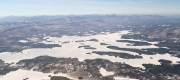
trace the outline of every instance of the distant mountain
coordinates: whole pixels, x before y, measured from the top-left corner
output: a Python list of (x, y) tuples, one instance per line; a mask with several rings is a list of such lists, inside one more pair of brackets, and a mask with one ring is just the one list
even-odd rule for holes
[(0, 17), (0, 22), (18, 22), (29, 21), (33, 22), (31, 21), (44, 21), (58, 19), (60, 18), (67, 19), (77, 20), (82, 19), (80, 20), (85, 19), (109, 19), (109, 21), (114, 21), (114, 19), (119, 20), (127, 21), (131, 21), (132, 24), (132, 21), (143, 21), (143, 22), (148, 20), (150, 21), (155, 20), (159, 20), (167, 18), (166, 16), (156, 15), (117, 15), (113, 14), (111, 15), (55, 15), (51, 16), (47, 15), (31, 16), (9, 16), (1, 18)]
[[(139, 32), (150, 37), (170, 38), (180, 38), (180, 16), (171, 16), (151, 15), (117, 15), (111, 14), (113, 15), (63, 15), (49, 16), (45, 15), (26, 17), (28, 16), (10, 16), (2, 18), (0, 18), (0, 26), (1, 30), (7, 30), (7, 28), (22, 27), (22, 26), (27, 27), (31, 26), (31, 28), (36, 25), (37, 26), (41, 26), (42, 29), (46, 29), (43, 27), (48, 26), (60, 26), (62, 27), (58, 29), (63, 29), (62, 26), (62, 24), (64, 28), (71, 27), (72, 27), (75, 29), (79, 30), (86, 27), (88, 28), (88, 30), (96, 28), (97, 31), (97, 28), (101, 29), (105, 27), (108, 30), (113, 28), (114, 30), (118, 29), (122, 29), (122, 28), (126, 29), (130, 29), (134, 28), (134, 31)], [(80, 27), (80, 29), (76, 28), (79, 27)]]
[(140, 33), (149, 37), (162, 38), (180, 38), (180, 26), (178, 27), (169, 27), (165, 26), (167, 27), (163, 26), (165, 27), (144, 27), (140, 29), (140, 28), (137, 30), (135, 31), (138, 32), (136, 31), (140, 32)]

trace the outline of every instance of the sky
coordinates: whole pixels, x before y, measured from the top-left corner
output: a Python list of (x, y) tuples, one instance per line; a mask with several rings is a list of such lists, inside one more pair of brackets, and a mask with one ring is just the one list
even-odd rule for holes
[(122, 15), (128, 14), (126, 15), (133, 14), (158, 14), (176, 15), (180, 14), (180, 0), (0, 0), (0, 17), (7, 16), (26, 16), (45, 15), (71, 15), (71, 14), (75, 15), (94, 14), (124, 14)]

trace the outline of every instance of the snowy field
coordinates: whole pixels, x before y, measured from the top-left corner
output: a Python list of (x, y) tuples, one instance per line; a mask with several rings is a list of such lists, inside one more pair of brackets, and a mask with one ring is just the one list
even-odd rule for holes
[(105, 68), (100, 68), (100, 72), (102, 75), (103, 76), (107, 76), (114, 75), (114, 72), (109, 72), (104, 69)]

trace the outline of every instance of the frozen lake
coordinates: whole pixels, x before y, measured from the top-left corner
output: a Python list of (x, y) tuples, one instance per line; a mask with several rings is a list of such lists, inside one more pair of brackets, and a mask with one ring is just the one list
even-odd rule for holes
[[(125, 48), (133, 48), (137, 49), (148, 48), (158, 48), (158, 47), (153, 45), (147, 46), (128, 46), (126, 45), (130, 43), (124, 42), (116, 42), (116, 40), (124, 40), (126, 39), (121, 39), (121, 37), (123, 34), (127, 34), (130, 32), (128, 31), (118, 31), (120, 32), (112, 33), (105, 33), (96, 35), (84, 36), (63, 36), (60, 38), (52, 37), (48, 36), (43, 39), (48, 39), (38, 43), (53, 44), (59, 44), (63, 46), (61, 47), (57, 47), (50, 49), (49, 47), (48, 49), (42, 48), (27, 49), (22, 51), (22, 52), (13, 53), (11, 52), (6, 52), (0, 53), (0, 59), (1, 59), (8, 63), (17, 62), (20, 60), (27, 59), (29, 59), (44, 55), (46, 55), (55, 57), (59, 57), (70, 58), (68, 57), (74, 58), (78, 58), (80, 62), (86, 59), (94, 59), (98, 58), (107, 59), (113, 62), (125, 62), (125, 63), (135, 67), (142, 67), (143, 69), (142, 63), (161, 64), (157, 61), (160, 59), (163, 59), (170, 60), (174, 63), (176, 63), (178, 61), (180, 61), (180, 59), (176, 57), (174, 57), (168, 54), (160, 55), (162, 54), (150, 55), (146, 55), (144, 54), (140, 55), (144, 58), (140, 59), (127, 59), (116, 57), (104, 55), (103, 56), (95, 54), (87, 54), (85, 53), (90, 53), (93, 51), (100, 51), (117, 52), (128, 53), (134, 55), (138, 55), (138, 53), (134, 52), (119, 50), (114, 50), (106, 48), (108, 46), (106, 45), (100, 45), (100, 43), (105, 43), (111, 45), (120, 47)], [(7, 76), (3, 76), (0, 80), (11, 80), (10, 77), (12, 75), (17, 74), (16, 71), (14, 72), (10, 72)], [(89, 49), (79, 48), (77, 47), (82, 46), (85, 45), (89, 45), (94, 48), (97, 48), (95, 49)], [(31, 70), (30, 72), (27, 72), (23, 70), (18, 70), (18, 74), (19, 72), (21, 73), (17, 75), (24, 75), (22, 74), (26, 72), (26, 73), (31, 74)], [(87, 41), (91, 39), (96, 39), (99, 41)], [(28, 41), (22, 40), (18, 42), (26, 43)], [(37, 77), (37, 79), (33, 78), (28, 80), (34, 80), (41, 79)], [(148, 42), (152, 44), (156, 44), (158, 42)], [(44, 76), (46, 79), (47, 75), (42, 74), (42, 78)], [(35, 74), (41, 74), (41, 73), (32, 73), (33, 75)], [(20, 78), (22, 77), (18, 78), (16, 79), (22, 79)], [(130, 40), (134, 40), (132, 39), (127, 39)], [(81, 41), (82, 42), (77, 42), (77, 41)], [(20, 77), (18, 76), (13, 76), (16, 77)], [(103, 69), (100, 70), (103, 71)], [(35, 77), (37, 75), (33, 76)], [(63, 42), (68, 42), (66, 43)], [(152, 57), (153, 59), (150, 58)], [(102, 74), (105, 75), (107, 74)]]
[[(119, 50), (114, 50), (106, 48), (108, 46), (106, 45), (100, 45), (100, 43), (105, 43), (111, 45), (120, 47), (125, 48), (134, 48), (138, 49), (147, 48), (158, 48), (158, 47), (153, 45), (149, 46), (127, 46), (128, 43), (124, 42), (116, 42), (116, 40), (123, 40), (125, 39), (121, 39), (121, 35), (129, 33), (129, 31), (119, 31), (121, 32), (113, 33), (106, 33), (97, 35), (87, 36), (64, 36), (60, 38), (52, 37), (44, 37), (48, 39), (46, 41), (42, 41), (41, 43), (50, 44), (59, 44), (63, 46), (61, 47), (56, 47), (51, 49), (49, 48), (40, 48), (28, 49), (24, 50), (21, 52), (14, 53), (10, 52), (6, 52), (0, 53), (0, 59), (4, 60), (6, 62), (10, 63), (15, 62), (15, 63), (19, 61), (19, 60), (35, 58), (35, 57), (45, 55), (56, 57), (63, 57), (67, 58), (69, 57), (73, 58), (77, 58), (81, 61), (85, 60), (86, 59), (94, 59), (98, 58), (107, 59), (114, 62), (124, 62), (132, 66), (137, 67), (142, 67), (142, 64), (145, 63), (159, 64), (158, 60), (161, 59), (171, 60), (174, 64), (175, 63), (180, 60), (178, 59), (180, 58), (172, 57), (172, 56), (168, 54), (160, 55), (162, 54), (152, 55), (148, 55), (142, 54), (143, 58), (141, 59), (131, 59), (115, 58), (117, 57), (103, 55), (103, 56), (95, 54), (87, 54), (85, 53), (90, 53), (93, 51), (102, 51), (117, 52), (128, 53), (134, 55), (138, 55), (138, 53), (134, 52)], [(82, 46), (85, 45), (89, 45), (92, 47), (97, 48), (95, 49), (89, 49), (79, 48), (77, 47)], [(98, 41), (99, 42), (91, 41), (87, 41), (91, 39), (97, 39)], [(75, 42), (80, 40), (82, 41), (83, 40), (85, 42)], [(154, 59), (150, 59), (151, 56)], [(64, 42), (69, 42), (67, 43), (62, 43)], [(151, 41), (150, 43), (152, 43)]]
[(69, 75), (58, 73), (60, 74), (46, 73), (38, 72), (34, 71), (22, 70), (20, 69), (16, 71), (13, 71), (4, 76), (1, 77), (0, 80), (22, 80), (28, 78), (27, 80), (50, 80), (50, 79), (49, 75), (54, 76), (60, 76), (65, 77), (75, 80), (77, 80), (68, 76)]

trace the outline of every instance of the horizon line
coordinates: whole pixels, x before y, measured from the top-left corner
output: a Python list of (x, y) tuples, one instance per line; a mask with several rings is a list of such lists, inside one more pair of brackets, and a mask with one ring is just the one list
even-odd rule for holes
[(29, 17), (42, 16), (78, 16), (91, 15), (130, 15), (128, 16), (133, 15), (155, 15), (168, 16), (180, 16), (180, 14), (59, 14), (55, 15), (57, 14), (51, 15), (46, 14), (48, 15), (41, 14), (43, 15), (10, 15), (4, 16), (0, 16), (0, 18), (11, 17)]

